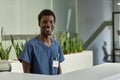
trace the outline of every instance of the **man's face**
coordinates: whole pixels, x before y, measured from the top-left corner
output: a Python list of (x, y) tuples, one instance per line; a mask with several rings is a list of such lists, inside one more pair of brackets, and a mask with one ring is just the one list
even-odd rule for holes
[(50, 15), (46, 15), (48, 16), (42, 16), (41, 20), (39, 24), (39, 25), (41, 29), (41, 34), (47, 36), (51, 35), (54, 29), (54, 25), (55, 25), (54, 21), (54, 17)]

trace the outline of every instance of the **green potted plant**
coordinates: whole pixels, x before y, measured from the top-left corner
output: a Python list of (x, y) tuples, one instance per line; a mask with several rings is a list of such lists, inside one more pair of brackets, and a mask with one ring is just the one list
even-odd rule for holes
[(59, 36), (61, 37), (58, 39), (60, 43), (64, 53), (65, 54), (73, 53), (80, 52), (83, 50), (83, 45), (82, 41), (79, 36), (71, 36), (69, 32), (63, 32), (63, 34)]
[[(18, 41), (20, 42), (14, 40), (13, 36), (11, 35), (10, 34), (10, 39), (13, 47), (15, 51), (17, 58), (18, 60), (22, 52), (24, 44), (22, 41)], [(25, 39), (26, 43), (29, 39)]]
[(17, 58), (17, 60), (20, 56), (22, 52), (23, 46), (24, 45), (23, 42), (15, 42), (15, 41), (12, 35), (10, 35), (10, 39), (13, 47), (15, 51)]
[[(12, 48), (12, 45), (6, 46), (8, 47), (4, 46), (3, 47), (2, 36), (1, 38), (0, 45), (0, 59), (3, 60), (8, 60), (9, 58), (10, 52)], [(3, 33), (3, 27), (1, 30), (1, 36), (4, 34)]]
[(3, 47), (2, 42), (0, 42), (0, 56), (1, 60), (8, 60), (9, 58), (10, 50), (11, 52), (12, 45), (8, 46), (7, 48)]

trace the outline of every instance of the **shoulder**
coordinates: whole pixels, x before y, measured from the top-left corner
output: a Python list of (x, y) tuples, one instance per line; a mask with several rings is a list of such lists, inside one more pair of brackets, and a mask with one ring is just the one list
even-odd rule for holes
[(25, 45), (30, 45), (28, 46), (36, 44), (38, 41), (38, 37), (36, 35), (35, 37), (26, 42)]

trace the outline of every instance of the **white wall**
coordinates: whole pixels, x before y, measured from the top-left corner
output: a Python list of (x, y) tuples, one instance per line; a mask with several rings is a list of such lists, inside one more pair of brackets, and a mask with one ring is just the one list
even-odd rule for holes
[(16, 12), (16, 4), (15, 0), (0, 0), (0, 27), (5, 27), (3, 28), (7, 30), (7, 33), (11, 32), (12, 33), (14, 28), (16, 34), (17, 30), (15, 29), (17, 29), (16, 24), (17, 26), (17, 20), (16, 15), (17, 17)]
[(94, 54), (93, 52), (94, 61), (94, 65), (99, 64), (105, 63), (103, 61), (104, 53), (102, 47), (104, 44), (104, 40), (107, 44), (106, 48), (107, 47), (108, 54), (110, 54), (112, 49), (111, 47), (112, 45), (112, 39), (111, 41), (112, 37), (111, 39), (112, 34), (111, 29), (107, 26), (99, 35), (91, 44), (88, 48), (88, 49), (93, 50)]
[(38, 22), (37, 17), (40, 11), (45, 8), (51, 8), (51, 0), (0, 0), (0, 28), (3, 27), (5, 32), (5, 34), (36, 34), (34, 33), (39, 32)]
[[(111, 0), (78, 0), (78, 30), (79, 30), (78, 32), (82, 39), (83, 39), (84, 43), (89, 39), (89, 38), (102, 23), (107, 20), (111, 20), (112, 7)], [(93, 50), (94, 62), (94, 64), (98, 64), (103, 63), (102, 61), (103, 53), (102, 49), (103, 41), (107, 41), (108, 46), (110, 43), (111, 45), (111, 31), (110, 33), (109, 29), (105, 29), (105, 30), (101, 32), (101, 33), (93, 42), (89, 47), (88, 45), (88, 49), (91, 50)], [(108, 49), (109, 51), (110, 49), (110, 45)]]
[[(37, 19), (39, 13), (42, 9), (49, 8), (47, 9), (51, 8), (51, 0), (0, 0), (0, 31), (3, 26), (4, 30), (4, 34), (7, 35), (13, 34), (11, 35), (20, 34), (34, 34), (39, 33), (38, 21), (38, 17)], [(14, 52), (13, 48), (10, 54), (9, 59), (16, 59), (15, 50)], [(6, 48), (12, 43), (9, 41), (4, 41), (2, 42), (4, 47)], [(1, 38), (0, 41), (1, 43)]]

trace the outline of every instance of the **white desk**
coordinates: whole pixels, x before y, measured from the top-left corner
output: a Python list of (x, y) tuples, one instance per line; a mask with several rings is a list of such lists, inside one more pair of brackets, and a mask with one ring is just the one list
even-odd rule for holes
[(65, 59), (61, 64), (62, 72), (65, 73), (71, 72), (74, 71), (83, 69), (88, 68), (93, 66), (93, 52), (91, 51), (83, 51), (79, 53), (75, 53), (64, 55)]
[(61, 77), (62, 75), (62, 80), (102, 80), (104, 78), (111, 76), (115, 74), (120, 73), (120, 63), (107, 63), (103, 64), (96, 66), (90, 68), (77, 71), (66, 74), (62, 74)]
[(102, 80), (104, 78), (111, 76), (115, 74), (120, 73), (120, 63), (106, 63), (104, 64), (103, 64), (96, 66), (86, 69), (76, 71), (72, 72), (59, 75), (53, 76), (46, 75), (32, 74), (19, 73), (9, 72), (1, 72), (0, 75), (0, 80)]

